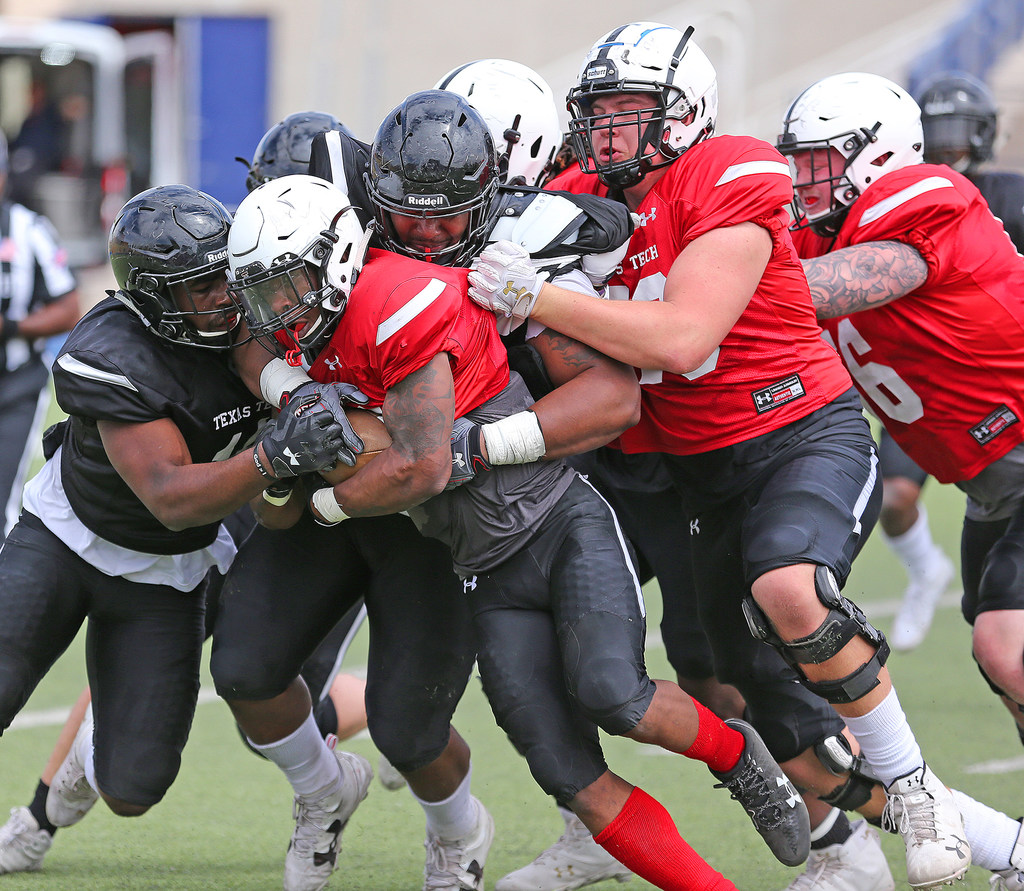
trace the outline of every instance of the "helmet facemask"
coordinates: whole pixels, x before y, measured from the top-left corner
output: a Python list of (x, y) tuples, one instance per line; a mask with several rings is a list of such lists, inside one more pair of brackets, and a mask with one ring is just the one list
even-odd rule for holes
[[(596, 174), (609, 187), (624, 189), (636, 185), (651, 171), (669, 165), (694, 145), (714, 134), (717, 117), (717, 77), (713, 66), (698, 46), (690, 40), (692, 27), (683, 32), (658, 23), (638, 22), (618, 28), (601, 38), (592, 48), (583, 63), (578, 83), (567, 96), (570, 115), (569, 138), (582, 170)], [(609, 146), (612, 132), (628, 126), (636, 129), (636, 148), (632, 157), (622, 160), (602, 160), (601, 148)], [(600, 100), (623, 95), (640, 95), (647, 101), (642, 109), (595, 114), (594, 107)]]
[[(671, 120), (678, 120), (686, 125), (696, 120), (696, 110), (689, 106), (680, 90), (671, 88), (664, 90), (672, 95), (668, 101), (663, 93), (650, 93), (648, 83), (635, 88), (624, 82), (613, 91), (591, 94), (585, 99), (575, 99), (570, 102), (572, 117), (569, 123), (569, 137), (583, 172), (597, 173), (604, 184), (621, 189), (636, 185), (649, 171), (668, 165), (680, 155), (667, 144)], [(621, 130), (627, 127), (635, 127), (637, 149), (633, 156), (621, 161), (600, 162), (600, 146), (610, 146), (613, 130)], [(633, 93), (649, 99), (650, 105), (640, 109), (603, 114), (593, 114), (592, 103), (602, 97), (621, 93)]]
[[(379, 240), (385, 248), (408, 257), (445, 266), (468, 266), (483, 247), (494, 222), (494, 198), (497, 191), (498, 181), (497, 177), (486, 185), (480, 195), (467, 203), (443, 210), (417, 209), (395, 204), (384, 199), (375, 202), (375, 224)], [(392, 216), (414, 219), (452, 219), (463, 214), (469, 214), (465, 230), (454, 243), (437, 249), (417, 248), (403, 241), (396, 230)]]
[[(210, 292), (222, 282), (227, 270), (227, 244), (231, 216), (221, 203), (204, 193), (179, 183), (149, 189), (133, 197), (121, 208), (111, 228), (107, 244), (111, 267), (119, 289), (113, 295), (137, 316), (150, 331), (165, 340), (183, 345), (220, 350), (231, 349), (239, 318), (233, 305), (203, 310), (197, 308), (211, 305)], [(206, 332), (196, 322), (216, 318), (218, 323)]]
[[(797, 229), (809, 226), (817, 235), (833, 238), (839, 231), (850, 207), (860, 193), (848, 175), (850, 165), (872, 140), (873, 134), (866, 130), (859, 133), (851, 132), (838, 135), (826, 141), (799, 142), (795, 140), (787, 140), (787, 133), (780, 137), (778, 150), (789, 159), (791, 173), (794, 183), (794, 204), (796, 220), (791, 228)], [(805, 205), (801, 189), (827, 184), (830, 198), (828, 205), (820, 208)], [(795, 162), (798, 154), (803, 156), (801, 166)]]
[(364, 230), (345, 193), (325, 181), (304, 174), (282, 177), (257, 188), (240, 203), (228, 240), (228, 259), (232, 277), (228, 291), (243, 313), (251, 334), (276, 356), (284, 352), (290, 360), (317, 350), (334, 328), (345, 307), (364, 260), (371, 230)]
[[(379, 239), (387, 249), (416, 259), (451, 266), (467, 266), (483, 246), (494, 222), (496, 195), (501, 176), (493, 139), (484, 117), (461, 95), (448, 90), (428, 90), (413, 94), (386, 116), (375, 137), (365, 181), (374, 210)], [(412, 220), (439, 219), (448, 220), (468, 213), (467, 225), (457, 239), (440, 238), (435, 246), (412, 245), (400, 237), (393, 222), (393, 216)]]

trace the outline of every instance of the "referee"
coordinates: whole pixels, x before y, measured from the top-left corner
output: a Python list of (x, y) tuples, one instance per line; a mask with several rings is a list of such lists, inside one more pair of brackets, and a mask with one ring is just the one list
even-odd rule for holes
[(22, 489), (49, 404), (48, 368), (42, 353), (49, 337), (69, 331), (80, 316), (76, 284), (52, 224), (46, 218), (4, 198), (9, 164), (6, 139), (0, 132), (0, 504), (3, 508), (1, 542), (15, 523), (20, 511)]

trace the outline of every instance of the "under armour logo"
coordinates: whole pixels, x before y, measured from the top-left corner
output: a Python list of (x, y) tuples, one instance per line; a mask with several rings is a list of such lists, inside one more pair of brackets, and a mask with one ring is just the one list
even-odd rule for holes
[(340, 358), (336, 355), (332, 358), (325, 358), (325, 363), (329, 370), (333, 371), (341, 367), (342, 363)]
[(657, 207), (652, 207), (648, 213), (641, 213), (637, 214), (640, 220), (639, 226), (646, 226), (649, 221), (654, 222), (656, 218)]
[(777, 787), (787, 787), (789, 792), (787, 799), (787, 804), (792, 808), (796, 808), (801, 801), (800, 797), (796, 792), (795, 788), (791, 785), (785, 777), (776, 777)]
[(460, 469), (464, 469), (466, 466), (466, 464), (463, 453), (459, 452), (453, 452), (453, 466)]
[(964, 850), (965, 840), (954, 835), (952, 837), (955, 841), (955, 846), (945, 846), (947, 851), (955, 852), (959, 858), (963, 860), (967, 859), (967, 855)]
[(506, 285), (503, 292), (504, 296), (514, 297), (516, 303), (525, 300), (529, 300), (533, 298), (533, 294), (524, 287), (517, 289), (513, 287), (514, 283), (510, 281)]
[(695, 536), (700, 534), (699, 522), (699, 518), (695, 518), (690, 521), (690, 532), (691, 536)]
[(290, 464), (297, 466), (299, 463), (299, 458), (297, 454), (289, 447), (285, 447), (283, 454), (288, 460)]
[(463, 579), (463, 583), (464, 593), (475, 590), (477, 587), (477, 576), (475, 575), (465, 579)]

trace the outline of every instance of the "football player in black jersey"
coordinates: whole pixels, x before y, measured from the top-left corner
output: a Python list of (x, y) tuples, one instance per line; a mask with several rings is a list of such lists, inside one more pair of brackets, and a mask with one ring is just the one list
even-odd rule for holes
[(228, 360), (239, 318), (226, 292), (226, 241), (231, 216), (217, 200), (184, 185), (153, 188), (130, 200), (115, 219), (110, 238), (111, 263), (119, 289), (89, 312), (72, 331), (54, 366), (56, 397), (68, 417), (44, 437), (45, 465), (26, 490), (24, 511), (0, 555), (0, 607), (6, 618), (0, 629), (0, 727), (6, 729), (45, 673), (87, 621), (87, 664), (95, 717), (87, 714), (45, 797), (17, 814), (24, 821), (53, 828), (75, 824), (101, 796), (117, 815), (139, 815), (161, 800), (177, 773), (196, 703), (207, 584), (216, 584), (234, 556), (235, 546), (220, 520), (280, 480), (353, 460), (361, 444), (339, 418), (339, 400), (334, 389), (306, 387), (292, 398), (274, 422), (268, 422), (269, 409), (247, 391)]

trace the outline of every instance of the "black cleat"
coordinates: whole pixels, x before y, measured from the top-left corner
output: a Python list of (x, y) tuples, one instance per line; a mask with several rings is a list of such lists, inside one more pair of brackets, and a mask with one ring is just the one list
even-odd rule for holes
[(724, 722), (744, 735), (745, 747), (736, 766), (728, 772), (711, 771), (721, 782), (714, 787), (728, 789), (732, 797), (741, 803), (759, 833), (778, 860), (788, 866), (797, 866), (805, 862), (810, 852), (810, 829), (807, 808), (799, 794), (770, 753), (757, 732), (750, 724), (740, 719), (730, 718)]

